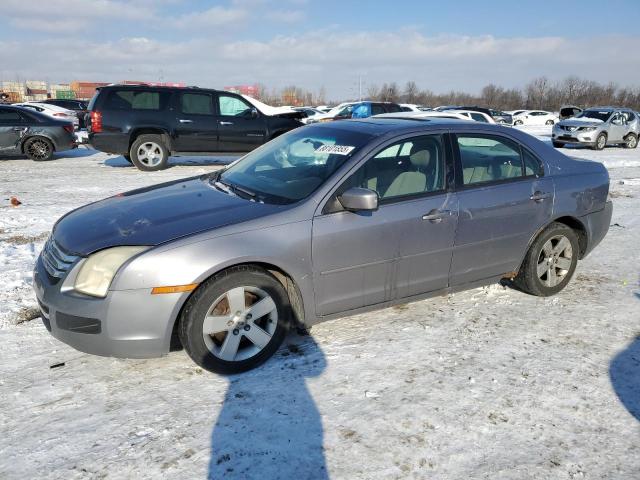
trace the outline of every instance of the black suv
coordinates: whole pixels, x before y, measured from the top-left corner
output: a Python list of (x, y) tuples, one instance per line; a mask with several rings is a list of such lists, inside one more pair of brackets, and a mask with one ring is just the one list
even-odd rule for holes
[(89, 105), (88, 135), (89, 141), (96, 150), (122, 155), (141, 170), (152, 171), (166, 168), (169, 155), (226, 154), (245, 153), (290, 130), (302, 125), (300, 119), (305, 115), (300, 112), (281, 112), (265, 105), (259, 108), (240, 95), (228, 92), (194, 87), (179, 88), (169, 87), (154, 87), (143, 85), (111, 85), (99, 88)]

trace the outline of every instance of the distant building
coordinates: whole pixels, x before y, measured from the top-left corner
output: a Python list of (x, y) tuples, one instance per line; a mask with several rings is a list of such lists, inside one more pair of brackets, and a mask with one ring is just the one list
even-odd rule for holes
[(227, 91), (256, 98), (260, 97), (259, 96), (259, 85), (239, 85), (235, 86), (226, 86), (222, 88)]

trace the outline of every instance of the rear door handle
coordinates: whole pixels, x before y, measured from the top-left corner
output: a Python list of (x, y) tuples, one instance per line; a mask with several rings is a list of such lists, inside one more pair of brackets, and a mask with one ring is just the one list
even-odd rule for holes
[(535, 193), (530, 196), (530, 200), (537, 202), (541, 202), (551, 197), (551, 193), (539, 192), (541, 191), (536, 191)]
[(433, 223), (441, 223), (442, 219), (450, 215), (452, 213), (447, 210), (442, 211), (440, 210), (434, 209), (422, 216), (422, 220), (427, 220)]
[(179, 122), (182, 124), (186, 124), (193, 123), (193, 120), (187, 119), (179, 119)]
[(220, 121), (219, 124), (222, 125), (231, 125), (235, 124), (233, 122), (225, 121)]

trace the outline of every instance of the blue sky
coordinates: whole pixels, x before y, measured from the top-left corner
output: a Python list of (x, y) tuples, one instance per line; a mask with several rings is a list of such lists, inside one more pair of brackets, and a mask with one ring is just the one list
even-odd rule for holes
[(271, 89), (293, 84), (316, 91), (324, 86), (330, 98), (340, 99), (352, 95), (360, 74), (366, 85), (414, 80), (420, 87), (442, 92), (454, 89), (474, 92), (489, 83), (520, 87), (533, 77), (544, 75), (555, 81), (573, 73), (599, 81), (640, 86), (640, 54), (630, 55), (640, 47), (640, 0), (609, 0), (605, 3), (590, 0), (536, 1), (440, 1), (232, 0), (217, 2), (194, 0), (3, 0), (0, 21), (0, 77), (7, 79), (27, 78), (67, 81), (76, 79), (117, 81), (126, 79), (179, 81), (206, 86), (261, 82)]

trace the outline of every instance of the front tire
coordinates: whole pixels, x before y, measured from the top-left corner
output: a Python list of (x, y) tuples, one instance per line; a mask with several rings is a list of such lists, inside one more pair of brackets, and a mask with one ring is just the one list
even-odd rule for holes
[(24, 152), (31, 160), (38, 161), (45, 161), (50, 160), (53, 155), (54, 149), (52, 142), (48, 139), (44, 137), (32, 137), (25, 142), (24, 147)]
[(602, 133), (597, 136), (593, 149), (598, 150), (603, 150), (606, 146), (607, 139), (607, 135), (604, 133)]
[(545, 124), (549, 126), (555, 125), (553, 124), (556, 123), (552, 120), (547, 120)]
[(624, 138), (625, 142), (623, 145), (625, 149), (634, 149), (637, 147), (638, 143), (638, 137), (632, 133), (630, 133)]
[(166, 168), (168, 164), (169, 153), (168, 149), (165, 145), (162, 136), (151, 134), (141, 135), (131, 144), (129, 154), (132, 162), (140, 171), (158, 171)]
[(518, 126), (519, 126), (523, 125), (523, 121), (521, 120), (518, 120), (514, 121), (513, 125)]
[(514, 281), (515, 285), (525, 292), (537, 296), (551, 296), (561, 291), (568, 284), (576, 269), (579, 252), (579, 245), (576, 233), (569, 227), (561, 223), (554, 222), (545, 229), (535, 240), (527, 253), (522, 266)]
[(209, 371), (222, 374), (233, 374), (243, 372), (256, 367), (264, 362), (274, 354), (284, 339), (290, 326), (290, 303), (286, 292), (281, 283), (270, 273), (260, 268), (248, 266), (240, 266), (226, 270), (214, 276), (202, 284), (188, 301), (180, 319), (179, 334), (182, 345), (194, 362)]

